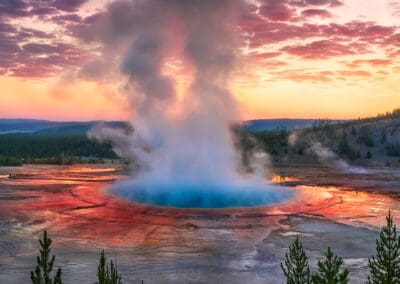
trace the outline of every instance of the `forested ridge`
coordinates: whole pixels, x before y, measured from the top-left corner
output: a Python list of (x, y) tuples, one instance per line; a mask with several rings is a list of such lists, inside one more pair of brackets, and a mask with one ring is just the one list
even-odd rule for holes
[[(339, 157), (348, 161), (367, 164), (378, 163), (389, 166), (400, 166), (400, 109), (396, 109), (392, 112), (380, 115), (375, 117), (337, 123), (325, 120), (316, 120), (312, 127), (289, 131), (284, 128), (275, 130), (255, 131), (249, 131), (246, 127), (238, 126), (233, 128), (238, 148), (242, 150), (243, 162), (246, 164), (254, 151), (265, 151), (271, 155), (274, 162), (293, 163), (314, 163), (318, 160), (310, 149), (317, 143), (329, 150)], [(83, 131), (79, 134), (71, 134), (70, 127), (61, 131), (47, 131), (31, 134), (6, 134), (0, 135), (0, 165), (7, 165), (11, 166), (25, 164), (67, 164), (83, 162), (101, 162), (105, 159), (120, 159), (115, 153), (110, 142), (101, 143), (95, 140), (89, 140)], [(292, 145), (288, 142), (294, 133), (296, 137), (296, 143)]]
[(104, 159), (117, 159), (118, 157), (114, 152), (110, 143), (100, 143), (97, 141), (88, 139), (85, 135), (66, 135), (62, 136), (36, 135), (0, 135), (0, 165), (19, 165), (24, 163), (51, 164), (68, 164), (78, 162), (95, 162)]

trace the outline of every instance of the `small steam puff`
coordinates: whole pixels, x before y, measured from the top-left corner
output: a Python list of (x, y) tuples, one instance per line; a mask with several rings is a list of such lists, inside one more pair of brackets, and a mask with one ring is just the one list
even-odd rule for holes
[(298, 140), (298, 138), (301, 133), (299, 130), (295, 130), (291, 132), (288, 137), (288, 143), (291, 147), (295, 146)]
[[(115, 191), (135, 200), (143, 202), (182, 207), (227, 207), (229, 202), (232, 206), (249, 206), (267, 204), (286, 198), (291, 194), (281, 188), (277, 190), (272, 186), (266, 187), (264, 179), (265, 170), (263, 166), (268, 160), (268, 155), (258, 153), (251, 161), (253, 169), (259, 175), (245, 176), (239, 174), (238, 169), (241, 161), (239, 152), (235, 150), (230, 124), (241, 121), (236, 101), (228, 87), (229, 78), (239, 61), (238, 31), (236, 21), (240, 15), (243, 2), (238, 0), (223, 0), (163, 1), (159, 0), (138, 1), (116, 1), (110, 4), (99, 25), (105, 32), (101, 34), (95, 34), (96, 40), (102, 42), (106, 59), (110, 57), (110, 52), (122, 51), (121, 72), (129, 79), (125, 87), (131, 102), (133, 115), (131, 123), (134, 129), (130, 134), (100, 127), (91, 131), (90, 136), (102, 140), (111, 140), (118, 154), (136, 163), (135, 179), (116, 186)], [(184, 91), (182, 96), (177, 96), (175, 88), (177, 78), (165, 72), (166, 67), (172, 59), (177, 59), (184, 65), (191, 83)]]
[(358, 167), (354, 167), (350, 165), (345, 161), (341, 159), (332, 151), (328, 148), (321, 145), (322, 144), (318, 142), (311, 145), (313, 146), (308, 149), (317, 156), (320, 162), (329, 167), (334, 167), (332, 168), (340, 169), (347, 172), (359, 174), (367, 174), (368, 170)]

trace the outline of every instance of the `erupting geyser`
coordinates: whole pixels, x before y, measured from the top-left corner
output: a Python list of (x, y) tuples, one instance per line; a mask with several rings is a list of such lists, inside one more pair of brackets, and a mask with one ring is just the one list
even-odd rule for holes
[[(134, 0), (112, 2), (100, 22), (106, 32), (98, 36), (104, 47), (103, 51), (108, 58), (122, 59), (121, 72), (129, 78), (125, 88), (131, 102), (133, 111), (132, 123), (134, 130), (130, 133), (99, 127), (91, 131), (90, 136), (103, 140), (111, 140), (117, 153), (131, 161), (135, 166), (133, 180), (115, 185), (113, 191), (138, 202), (177, 207), (221, 208), (243, 206), (259, 206), (278, 202), (290, 196), (290, 191), (266, 184), (263, 175), (244, 176), (241, 172), (241, 162), (240, 155), (235, 148), (230, 126), (240, 120), (237, 104), (228, 87), (229, 80), (238, 63), (241, 44), (236, 21), (244, 7), (241, 1), (229, 0), (223, 1), (205, 0), (191, 1)], [(266, 155), (258, 153), (254, 160), (255, 174), (264, 166)]]

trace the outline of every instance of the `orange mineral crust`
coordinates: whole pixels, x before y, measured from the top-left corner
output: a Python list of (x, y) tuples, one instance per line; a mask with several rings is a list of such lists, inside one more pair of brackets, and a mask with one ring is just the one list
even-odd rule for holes
[[(46, 228), (59, 238), (84, 242), (97, 242), (110, 245), (114, 244), (131, 246), (160, 243), (173, 240), (185, 232), (185, 238), (193, 242), (201, 236), (203, 230), (223, 228), (241, 238), (256, 237), (260, 232), (264, 235), (276, 228), (279, 221), (286, 216), (298, 214), (324, 217), (339, 222), (359, 226), (373, 227), (380, 226), (384, 221), (384, 216), (388, 208), (399, 210), (399, 202), (387, 195), (358, 191), (351, 188), (328, 186), (299, 185), (295, 187), (294, 198), (278, 204), (263, 207), (220, 209), (181, 209), (153, 206), (131, 202), (109, 192), (109, 188), (118, 179), (126, 179), (118, 167), (80, 167), (26, 166), (9, 175), (2, 174), (0, 182), (2, 193), (0, 208), (2, 217), (14, 221), (17, 226), (23, 226), (25, 231), (33, 234)], [(294, 178), (277, 176), (273, 178), (274, 183), (289, 181), (293, 182)], [(186, 229), (192, 229), (188, 235)], [(249, 235), (249, 230), (253, 232)]]

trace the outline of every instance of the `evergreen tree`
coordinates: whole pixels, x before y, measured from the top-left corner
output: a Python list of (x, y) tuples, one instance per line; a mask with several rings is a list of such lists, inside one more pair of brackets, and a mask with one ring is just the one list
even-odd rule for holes
[(352, 126), (351, 130), (351, 134), (354, 136), (356, 136), (357, 132), (356, 128), (353, 126)]
[(285, 259), (284, 263), (285, 264), (281, 263), (281, 267), (285, 276), (287, 280), (287, 284), (306, 284), (310, 283), (310, 271), (308, 263), (308, 258), (302, 245), (298, 237), (297, 237), (293, 244), (289, 245), (289, 252), (285, 254)]
[(339, 271), (340, 267), (343, 263), (342, 259), (333, 254), (329, 246), (326, 253), (324, 262), (318, 261), (318, 272), (312, 276), (312, 282), (315, 284), (344, 284), (348, 283), (348, 279), (349, 271), (346, 269), (342, 272)]
[(106, 282), (107, 275), (106, 272), (106, 259), (105, 255), (104, 250), (102, 250), (98, 267), (97, 275), (98, 277), (98, 284), (105, 284)]
[(400, 237), (397, 236), (396, 226), (393, 222), (393, 218), (389, 210), (388, 216), (386, 218), (387, 224), (382, 229), (379, 236), (379, 240), (376, 240), (376, 256), (372, 256), (369, 260), (370, 275), (368, 277), (368, 283), (373, 284), (396, 284), (400, 283)]
[(37, 265), (35, 271), (31, 271), (31, 279), (33, 284), (62, 284), (61, 275), (62, 271), (59, 267), (56, 273), (56, 276), (52, 279), (50, 275), (52, 271), (55, 258), (54, 254), (50, 259), (50, 255), (52, 239), (47, 236), (47, 231), (44, 230), (43, 239), (39, 239), (39, 241), (41, 248), (39, 251), (41, 255), (37, 257)]
[(386, 129), (382, 129), (381, 136), (381, 144), (385, 144), (387, 140), (387, 136)]
[(115, 266), (112, 260), (110, 262), (110, 270), (108, 270), (108, 265), (107, 268), (107, 274), (109, 278), (109, 284), (122, 284), (121, 280), (121, 276), (118, 272), (116, 265)]
[(107, 263), (107, 259), (103, 250), (101, 253), (100, 259), (98, 267), (98, 273), (97, 271), (98, 280), (97, 284), (122, 284), (121, 277), (121, 276), (118, 272), (117, 268), (114, 264), (112, 260), (110, 262), (110, 267)]

